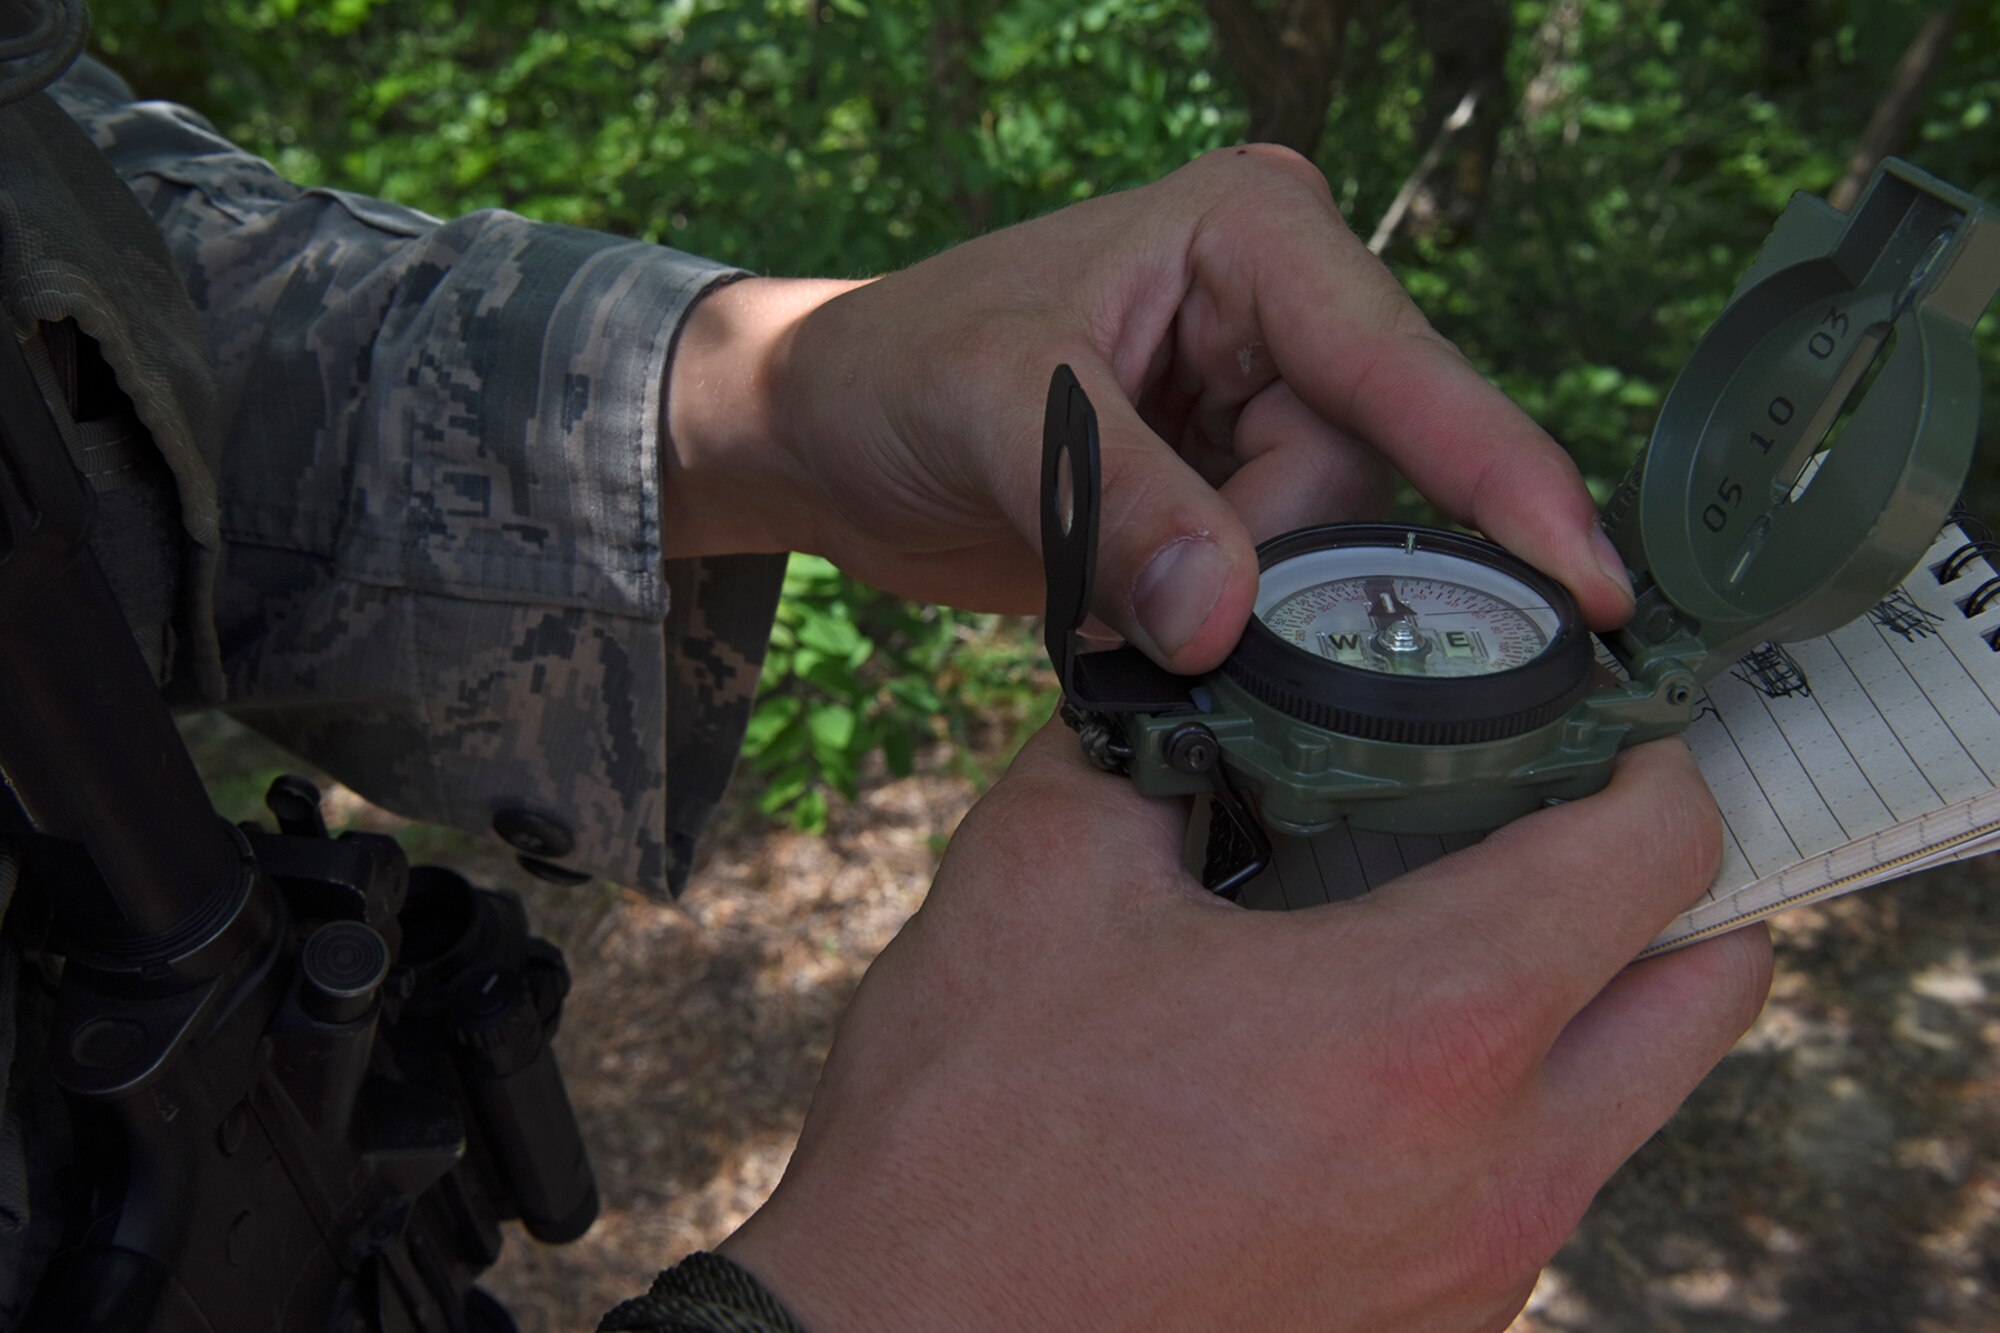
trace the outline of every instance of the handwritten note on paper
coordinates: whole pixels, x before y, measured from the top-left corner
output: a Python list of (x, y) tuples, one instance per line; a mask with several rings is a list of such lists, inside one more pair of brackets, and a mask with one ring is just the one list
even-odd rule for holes
[(1935, 571), (1968, 540), (1956, 527), (1948, 528), (1895, 595), (1872, 613), (1823, 638), (1787, 646), (1806, 688), (1773, 695), (1734, 672), (1714, 682), (1688, 741), (1719, 800), (1732, 851), (1706, 899), (1659, 937), (1655, 950), (1688, 941), (1830, 892), (1844, 892), (1992, 846), (2000, 814), (1994, 790), (2000, 771), (2000, 659), (1983, 637), (2000, 623), (2000, 606), (1969, 620), (1955, 600), (1993, 572), (1979, 560), (1950, 585), (1941, 584)]

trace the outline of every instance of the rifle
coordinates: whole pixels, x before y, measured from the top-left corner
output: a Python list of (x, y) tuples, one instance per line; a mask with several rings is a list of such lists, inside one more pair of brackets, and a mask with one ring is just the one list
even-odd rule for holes
[(0, 895), (19, 876), (6, 930), (23, 949), (59, 959), (47, 1064), (69, 1107), (77, 1150), (59, 1177), (65, 1233), (28, 1310), (28, 1329), (504, 1333), (514, 1320), (474, 1281), (499, 1256), (501, 1220), (517, 1217), (544, 1242), (580, 1237), (597, 1215), (597, 1188), (551, 1043), (571, 979), (559, 950), (530, 934), (519, 898), (476, 888), (448, 868), (410, 865), (392, 837), (352, 832), (330, 838), (311, 783), (282, 776), (266, 797), (278, 831), (225, 822), (214, 810), (87, 540), (93, 502), (0, 309)]

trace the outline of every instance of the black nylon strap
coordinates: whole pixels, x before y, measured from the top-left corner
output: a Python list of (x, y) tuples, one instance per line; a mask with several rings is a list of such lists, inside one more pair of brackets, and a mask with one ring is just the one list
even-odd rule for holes
[(718, 1254), (697, 1251), (658, 1275), (647, 1295), (623, 1302), (603, 1317), (597, 1333), (805, 1333), (805, 1329), (747, 1270)]

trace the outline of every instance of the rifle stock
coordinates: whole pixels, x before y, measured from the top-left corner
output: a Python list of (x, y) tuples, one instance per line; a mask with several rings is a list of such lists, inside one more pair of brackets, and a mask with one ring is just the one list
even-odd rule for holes
[(59, 427), (12, 337), (0, 335), (0, 849), (20, 863), (23, 887), (7, 923), (13, 940), (63, 958), (48, 1041), (51, 1070), (70, 1107), (78, 1150), (63, 1177), (65, 1236), (28, 1313), (28, 1327), (69, 1330), (507, 1330), (513, 1320), (473, 1284), (500, 1252), (500, 1221), (518, 1216), (543, 1240), (574, 1239), (595, 1218), (598, 1195), (552, 1045), (570, 977), (557, 949), (531, 936), (521, 903), (435, 867), (411, 868), (393, 838), (362, 833), (328, 838), (309, 783), (281, 778), (267, 798), (280, 831), (230, 826), (216, 814), (87, 542), (92, 496), (71, 464)]

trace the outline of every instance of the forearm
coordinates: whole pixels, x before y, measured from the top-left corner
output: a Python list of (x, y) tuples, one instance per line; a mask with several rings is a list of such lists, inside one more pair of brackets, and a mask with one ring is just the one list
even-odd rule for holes
[(782, 373), (802, 320), (823, 303), (866, 283), (836, 280), (751, 278), (715, 289), (696, 304), (683, 329), (673, 364), (668, 398), (669, 426), (664, 455), (667, 547), (669, 556), (745, 551), (820, 550), (822, 542), (813, 535), (820, 508), (796, 462), (798, 449), (811, 444), (792, 439)]
[[(429, 467), (450, 487), (478, 489), (490, 523), (462, 534), (486, 558), (514, 565), (513, 580), (529, 585), (569, 580), (577, 559), (527, 530), (563, 524), (558, 506), (575, 469), (630, 470), (636, 486), (617, 480), (633, 504), (661, 510), (656, 461), (668, 353), (689, 306), (732, 270), (679, 252), (488, 210), (443, 223), (418, 211), (334, 190), (300, 188), (217, 135), (189, 111), (162, 103), (118, 103), (102, 93), (58, 91), (154, 218), (204, 324), (217, 377), (238, 523), (279, 530), (246, 535), (294, 537), (297, 453), (309, 452), (314, 466), (366, 476), (373, 465)], [(585, 528), (581, 560), (614, 584), (637, 571), (631, 555), (604, 548), (604, 534)], [(562, 469), (536, 468), (538, 437), (560, 440)], [(365, 540), (396, 540), (401, 534), (368, 532), (374, 511), (351, 514)]]
[[(417, 211), (339, 191), (300, 188), (214, 132), (184, 107), (124, 101), (96, 82), (59, 89), (67, 108), (94, 137), (166, 234), (214, 345), (223, 400), (241, 438), (275, 408), (310, 406), (321, 388), (347, 392), (357, 406), (340, 425), (349, 433), (383, 429), (382, 415), (408, 412), (396, 382), (463, 359), (472, 375), (534, 385), (525, 395), (561, 409), (563, 430), (586, 435), (574, 454), (650, 443), (642, 407), (665, 397), (670, 418), (662, 447), (662, 542), (667, 558), (792, 549), (813, 519), (784, 447), (774, 373), (799, 319), (826, 300), (862, 283), (831, 280), (750, 279), (695, 256), (488, 210), (445, 223)], [(519, 452), (518, 435), (536, 424), (517, 413), (466, 411), (474, 385), (445, 384), (438, 406), (446, 429), (474, 431), (484, 451)], [(606, 401), (633, 409), (621, 420), (592, 419)], [(482, 336), (500, 327), (539, 338)], [(672, 349), (671, 386), (661, 382)]]
[(409, 816), (483, 829), (505, 811), (527, 808), (557, 819), (575, 839), (569, 865), (654, 889), (679, 888), (699, 825), (725, 785), (748, 713), (778, 579), (771, 559), (668, 561), (662, 481), (663, 401), (675, 340), (694, 301), (734, 272), (671, 250), (488, 210), (449, 222), (344, 192), (298, 188), (178, 106), (129, 102), (102, 80), (70, 80), (57, 91), (155, 220), (201, 320), (220, 393), (222, 530), (232, 550), (216, 612), (232, 708), (374, 799)]

